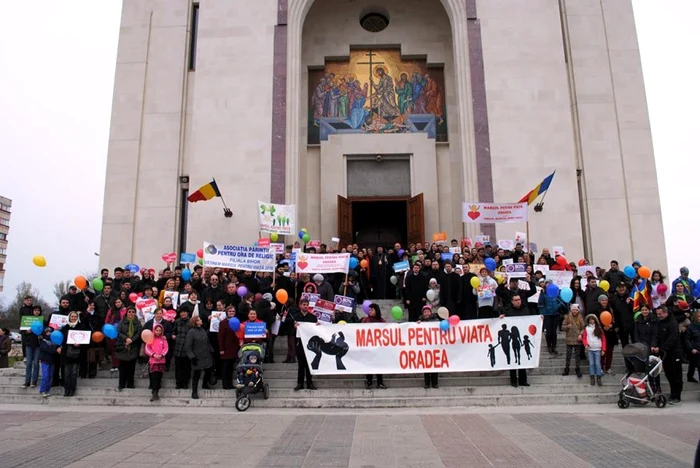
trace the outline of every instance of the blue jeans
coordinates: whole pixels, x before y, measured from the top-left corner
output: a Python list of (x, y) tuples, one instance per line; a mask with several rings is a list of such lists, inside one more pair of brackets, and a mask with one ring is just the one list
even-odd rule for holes
[(25, 349), (26, 364), (25, 377), (25, 384), (36, 384), (38, 380), (39, 370), (39, 359), (40, 347), (35, 347), (27, 346)]
[(602, 376), (601, 359), (601, 350), (594, 350), (596, 351), (588, 350), (589, 370), (589, 375), (594, 376)]
[(54, 366), (53, 363), (41, 362), (41, 370), (42, 376), (40, 386), (40, 393), (46, 393), (50, 392), (51, 388)]

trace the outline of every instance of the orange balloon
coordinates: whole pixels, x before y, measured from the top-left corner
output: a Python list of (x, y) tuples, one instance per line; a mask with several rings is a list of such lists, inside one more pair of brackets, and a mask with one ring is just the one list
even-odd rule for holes
[(283, 289), (279, 289), (276, 293), (275, 297), (279, 303), (284, 304), (286, 303), (288, 299), (288, 295), (287, 291)]
[(83, 276), (78, 276), (74, 278), (74, 283), (77, 288), (81, 290), (85, 289), (87, 285), (87, 281), (85, 277)]
[(368, 267), (368, 263), (367, 260), (363, 259), (360, 263), (360, 265), (362, 268), (366, 268)]
[(605, 326), (609, 326), (612, 324), (613, 318), (611, 313), (607, 311), (605, 311), (601, 313), (600, 318), (600, 322)]
[(99, 331), (95, 331), (92, 335), (92, 340), (97, 343), (99, 343), (103, 341), (104, 339), (104, 335), (103, 333)]
[(638, 274), (641, 278), (645, 279), (649, 279), (651, 276), (651, 271), (648, 267), (644, 266), (641, 266), (638, 270)]

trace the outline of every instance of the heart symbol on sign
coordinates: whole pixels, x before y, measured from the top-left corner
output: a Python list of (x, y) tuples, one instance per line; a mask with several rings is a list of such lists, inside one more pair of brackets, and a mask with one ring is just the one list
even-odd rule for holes
[(304, 270), (308, 265), (308, 263), (304, 261), (300, 262), (298, 262), (297, 265), (298, 266), (300, 270)]
[(480, 212), (478, 211), (470, 211), (468, 214), (469, 217), (473, 220), (478, 219), (476, 218), (480, 217)]
[(171, 263), (175, 261), (177, 257), (175, 253), (167, 253), (162, 256), (163, 261), (164, 261), (167, 263)]

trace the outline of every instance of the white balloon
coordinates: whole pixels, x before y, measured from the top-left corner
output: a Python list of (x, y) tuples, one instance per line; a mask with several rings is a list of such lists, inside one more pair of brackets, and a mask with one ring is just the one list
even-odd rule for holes
[(447, 308), (445, 307), (440, 307), (437, 313), (440, 318), (445, 319), (449, 318), (449, 312)]
[(396, 276), (391, 276), (390, 279), (391, 284), (396, 285), (398, 282), (398, 280)]
[(431, 289), (432, 290), (428, 290), (426, 296), (429, 301), (433, 301), (435, 298), (435, 291)]

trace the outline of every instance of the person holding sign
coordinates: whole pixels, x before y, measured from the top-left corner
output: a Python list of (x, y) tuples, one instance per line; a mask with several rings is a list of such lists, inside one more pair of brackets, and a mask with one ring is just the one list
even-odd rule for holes
[(64, 397), (72, 397), (75, 393), (77, 386), (78, 375), (81, 362), (87, 358), (86, 354), (80, 344), (72, 343), (68, 343), (70, 331), (86, 329), (80, 321), (78, 313), (74, 311), (69, 313), (68, 318), (68, 323), (62, 327), (61, 331), (63, 335), (63, 346), (64, 352), (62, 353), (64, 373)]
[[(381, 311), (379, 305), (375, 303), (371, 303), (369, 307), (369, 311), (367, 316), (362, 319), (362, 323), (383, 323), (387, 322), (381, 317)], [(379, 389), (385, 389), (387, 388), (383, 381), (383, 375), (378, 374), (376, 375), (377, 387)], [(372, 388), (373, 374), (366, 374), (366, 379), (365, 386), (367, 390)]]
[[(306, 377), (306, 388), (310, 390), (317, 390), (313, 383), (303, 344), (298, 334), (296, 340), (296, 354), (298, 366), (297, 385), (293, 391), (298, 391), (304, 389), (304, 377)], [(299, 302), (299, 314), (293, 317), (290, 312), (286, 320), (294, 320), (296, 328), (301, 323), (314, 323), (318, 324), (318, 318), (309, 311), (309, 303), (308, 299), (302, 298)]]
[[(23, 336), (23, 341), (25, 360), (25, 381), (23, 385), (24, 388), (30, 387), (35, 388), (37, 384), (39, 372), (39, 355), (40, 337), (30, 330), (22, 332)], [(32, 307), (32, 313), (34, 317), (41, 317), (42, 309), (37, 305)], [(40, 329), (43, 331), (43, 322)]]

